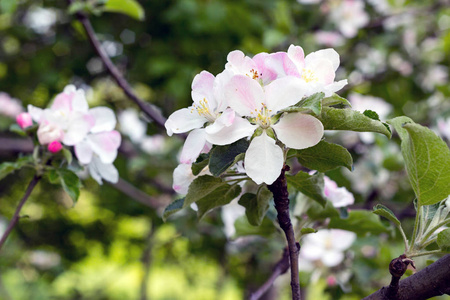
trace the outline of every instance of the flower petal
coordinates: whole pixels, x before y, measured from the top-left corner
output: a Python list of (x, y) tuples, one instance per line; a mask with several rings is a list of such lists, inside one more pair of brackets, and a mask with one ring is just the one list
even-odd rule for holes
[(305, 57), (305, 61), (306, 67), (307, 67), (315, 61), (320, 60), (329, 60), (331, 63), (335, 72), (339, 66), (340, 62), (339, 54), (333, 49), (331, 48), (327, 48), (329, 49), (324, 49), (313, 52), (309, 54)]
[(289, 57), (294, 63), (297, 66), (298, 70), (302, 70), (304, 68), (305, 64), (304, 60), (305, 58), (303, 49), (299, 46), (291, 45), (290, 46), (288, 49), (287, 53)]
[(205, 117), (201, 116), (195, 108), (191, 106), (192, 107), (185, 108), (178, 110), (171, 114), (165, 124), (165, 127), (169, 136), (172, 136), (173, 133), (183, 133), (189, 131), (193, 129), (202, 127), (208, 120)]
[(76, 111), (84, 113), (88, 112), (89, 108), (89, 106), (86, 99), (84, 90), (80, 89), (79, 89), (75, 91), (72, 96), (72, 107), (73, 111)]
[(251, 136), (259, 125), (252, 125), (248, 120), (242, 118), (236, 117), (232, 125), (228, 126), (224, 126), (219, 130), (215, 127), (209, 126), (205, 128), (206, 133), (206, 137), (207, 141), (213, 144), (218, 145), (225, 145), (230, 144), (242, 138)]
[(275, 142), (275, 140), (271, 138), (263, 131), (262, 135), (255, 137), (251, 142), (249, 147), (246, 152), (244, 161), (246, 173), (255, 183), (260, 184), (264, 183), (271, 184), (280, 176), (284, 161), (283, 151)]
[(235, 113), (232, 109), (228, 108), (218, 117), (214, 123), (206, 127), (208, 133), (213, 134), (218, 132), (225, 127), (232, 125), (236, 117)]
[(103, 163), (108, 164), (113, 162), (117, 156), (117, 150), (120, 145), (121, 141), (121, 137), (119, 132), (115, 131), (108, 132), (103, 132), (94, 134), (90, 134), (87, 138), (88, 143), (92, 149), (100, 158)]
[(41, 121), (41, 119), (44, 113), (44, 110), (42, 109), (29, 104), (27, 107), (30, 114), (32, 118), (35, 122), (40, 123)]
[(65, 145), (70, 145), (68, 146), (74, 145), (82, 141), (86, 136), (94, 124), (94, 121), (91, 115), (72, 112), (71, 116), (67, 123), (67, 127), (62, 141)]
[(317, 144), (322, 138), (324, 131), (323, 124), (316, 118), (310, 115), (299, 113), (290, 113), (283, 116), (278, 123), (272, 126), (279, 140), (284, 143), (287, 147), (297, 149), (303, 149), (311, 147)]
[(258, 82), (246, 76), (242, 75), (236, 75), (231, 78), (229, 83), (225, 87), (225, 95), (228, 101), (229, 106), (239, 114), (242, 116), (249, 116), (257, 110), (258, 112), (261, 108), (261, 105), (264, 101), (265, 96), (262, 88)]
[(202, 71), (202, 72), (196, 75), (193, 80), (192, 85), (192, 90), (191, 95), (194, 102), (198, 104), (201, 100), (206, 99), (212, 110), (214, 110), (216, 105), (214, 96), (213, 92), (213, 88), (215, 77), (210, 73), (206, 71)]
[(272, 83), (265, 87), (266, 99), (266, 104), (268, 109), (272, 110), (272, 114), (274, 114), (278, 111), (287, 107), (295, 104), (299, 102), (306, 93), (306, 84), (299, 78), (291, 76), (287, 76), (276, 80), (272, 82)]
[(190, 132), (185, 142), (181, 153), (180, 160), (181, 164), (192, 164), (197, 158), (202, 151), (206, 143), (205, 135), (205, 131), (202, 127), (202, 129), (196, 129)]
[(176, 167), (173, 173), (173, 184), (172, 186), (174, 190), (178, 193), (183, 195), (187, 194), (189, 186), (195, 178), (193, 174), (191, 169), (192, 165), (190, 164), (184, 164), (182, 163)]
[(113, 110), (107, 107), (96, 107), (89, 110), (89, 114), (92, 115), (95, 120), (95, 124), (91, 129), (91, 133), (96, 133), (104, 131), (110, 131), (114, 129), (116, 125), (116, 119), (115, 114)]
[(88, 164), (92, 161), (93, 151), (91, 147), (87, 141), (82, 141), (74, 146), (75, 154), (77, 158), (81, 164)]
[(111, 182), (112, 183), (117, 183), (119, 178), (118, 170), (115, 167), (112, 163), (103, 163), (98, 157), (94, 157), (92, 161), (89, 165), (89, 170), (92, 177), (100, 184), (102, 184), (102, 178), (107, 181)]

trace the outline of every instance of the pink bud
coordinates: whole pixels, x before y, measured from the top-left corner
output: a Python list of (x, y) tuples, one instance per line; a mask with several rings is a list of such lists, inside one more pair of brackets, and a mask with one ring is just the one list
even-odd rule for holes
[(27, 113), (23, 112), (25, 113), (20, 113), (20, 114), (16, 116), (16, 121), (21, 128), (24, 129), (33, 125), (33, 123), (31, 115), (28, 113)]
[(52, 142), (48, 145), (48, 149), (51, 153), (55, 153), (59, 152), (62, 148), (63, 147), (61, 143), (58, 141), (54, 141)]
[(328, 286), (330, 286), (331, 287), (336, 285), (337, 283), (336, 277), (332, 275), (330, 275), (329, 277), (328, 275), (327, 281), (326, 279)]

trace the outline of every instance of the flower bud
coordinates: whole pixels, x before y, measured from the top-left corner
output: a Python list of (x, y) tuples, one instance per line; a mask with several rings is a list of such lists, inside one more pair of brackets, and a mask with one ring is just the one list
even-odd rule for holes
[(33, 125), (33, 123), (31, 115), (28, 113), (20, 113), (20, 114), (16, 116), (16, 121), (19, 126), (23, 129), (24, 129)]
[(63, 138), (63, 133), (61, 129), (57, 126), (53, 124), (45, 122), (44, 122), (40, 124), (40, 125), (37, 132), (38, 139), (40, 144), (43, 145), (49, 144), (55, 141), (59, 141)]
[(56, 153), (60, 151), (63, 147), (61, 143), (57, 141), (55, 141), (51, 142), (48, 146), (48, 150), (52, 153)]

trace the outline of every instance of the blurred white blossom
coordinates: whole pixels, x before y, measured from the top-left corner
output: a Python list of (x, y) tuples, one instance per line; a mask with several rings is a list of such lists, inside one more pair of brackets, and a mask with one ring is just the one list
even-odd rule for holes
[(17, 118), (15, 117), (24, 111), (24, 110), (19, 100), (12, 98), (6, 93), (2, 92), (0, 92), (0, 114), (3, 115), (7, 116), (11, 118)]

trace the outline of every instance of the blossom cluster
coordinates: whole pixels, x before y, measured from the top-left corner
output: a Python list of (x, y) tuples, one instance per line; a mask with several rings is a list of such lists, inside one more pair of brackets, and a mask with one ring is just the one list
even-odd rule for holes
[(227, 145), (244, 138), (252, 140), (245, 154), (244, 165), (246, 174), (257, 184), (272, 184), (278, 177), (284, 164), (287, 149), (304, 149), (314, 146), (322, 139), (324, 128), (321, 122), (312, 115), (300, 112), (282, 112), (287, 108), (296, 104), (306, 97), (322, 91), (327, 98), (347, 84), (347, 80), (335, 81), (336, 71), (340, 63), (338, 53), (332, 49), (324, 49), (306, 55), (300, 46), (291, 45), (287, 52), (260, 53), (252, 58), (237, 50), (229, 53), (224, 71), (215, 76), (204, 70), (193, 79), (192, 92), (193, 105), (174, 112), (168, 119), (165, 125), (168, 134), (190, 132), (187, 138), (180, 157), (181, 164), (192, 164), (201, 152), (208, 152), (213, 145)]
[(87, 167), (91, 175), (98, 183), (102, 184), (102, 178), (110, 182), (114, 183), (118, 181), (118, 172), (113, 163), (117, 156), (118, 148), (121, 142), (121, 136), (119, 132), (114, 129), (116, 125), (116, 118), (114, 112), (110, 108), (104, 107), (89, 108), (83, 89), (76, 89), (74, 85), (70, 85), (65, 87), (64, 91), (56, 96), (50, 108), (44, 109), (39, 108), (32, 105), (28, 105), (28, 113), (23, 113), (17, 116), (17, 122), (23, 129), (33, 125), (33, 121), (38, 124), (37, 137), (40, 144), (47, 146), (49, 151), (55, 153), (61, 150), (63, 146), (73, 146), (75, 154), (80, 164)]

